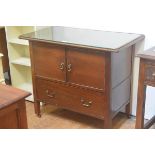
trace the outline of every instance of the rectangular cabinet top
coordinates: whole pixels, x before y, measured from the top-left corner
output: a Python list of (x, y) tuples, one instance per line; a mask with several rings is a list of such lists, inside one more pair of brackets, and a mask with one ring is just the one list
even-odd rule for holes
[(118, 51), (122, 48), (130, 46), (143, 39), (144, 39), (144, 35), (140, 34), (126, 33), (119, 32), (115, 32), (96, 30), (84, 29), (67, 27), (55, 26), (51, 26), (53, 27), (48, 27), (44, 29), (39, 30), (35, 32), (30, 33), (19, 36), (20, 39), (24, 39), (34, 41), (38, 41), (47, 42), (55, 44), (58, 44), (70, 46), (88, 48), (93, 49), (97, 49), (103, 51), (117, 52)]
[(7, 85), (0, 84), (0, 109), (11, 104), (13, 104), (13, 103), (18, 101), (31, 95), (29, 94), (31, 93), (15, 88), (11, 87)]
[(140, 53), (135, 56), (142, 58), (147, 59), (155, 60), (155, 46), (153, 47), (151, 47), (151, 48)]

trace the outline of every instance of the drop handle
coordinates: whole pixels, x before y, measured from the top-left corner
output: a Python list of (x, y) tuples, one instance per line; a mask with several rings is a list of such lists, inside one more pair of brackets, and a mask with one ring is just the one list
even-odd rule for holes
[(155, 76), (155, 72), (154, 73), (153, 71), (152, 76)]
[(90, 107), (92, 105), (92, 101), (86, 101), (83, 99), (81, 99), (81, 102), (84, 107)]
[(59, 69), (63, 71), (64, 69), (64, 63), (62, 62), (59, 67)]
[(72, 69), (72, 65), (70, 64), (68, 64), (67, 67), (68, 72), (71, 72)]
[(54, 92), (50, 93), (49, 94), (49, 90), (46, 90), (46, 93), (48, 97), (53, 98), (55, 97), (55, 93)]

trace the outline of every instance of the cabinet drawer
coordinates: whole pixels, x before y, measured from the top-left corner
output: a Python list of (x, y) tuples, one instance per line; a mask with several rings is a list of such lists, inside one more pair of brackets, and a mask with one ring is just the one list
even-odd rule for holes
[(145, 81), (147, 82), (151, 82), (155, 83), (155, 66), (150, 65), (146, 65), (145, 72)]
[(63, 108), (64, 108), (77, 112), (92, 116), (103, 119), (104, 103), (104, 94), (102, 93), (97, 92), (80, 88), (73, 87), (63, 84), (61, 84), (40, 79), (36, 79), (37, 97), (38, 100), (46, 103), (49, 104), (57, 105)]
[(44, 103), (45, 104), (50, 104), (57, 105), (58, 101), (59, 99), (60, 101), (60, 96), (61, 98), (60, 93), (58, 87), (52, 83), (44, 80), (36, 79), (36, 90), (37, 100), (39, 100), (39, 101)]

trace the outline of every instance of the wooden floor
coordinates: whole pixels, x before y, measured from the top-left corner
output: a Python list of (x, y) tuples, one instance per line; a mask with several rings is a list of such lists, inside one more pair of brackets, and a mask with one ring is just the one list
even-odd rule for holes
[[(103, 121), (90, 117), (73, 112), (67, 110), (61, 109), (57, 109), (54, 107), (50, 106), (42, 108), (42, 113), (43, 113), (41, 118), (39, 118), (34, 114), (34, 110), (33, 103), (29, 102), (26, 102), (27, 111), (28, 123), (28, 128), (33, 129), (101, 129), (103, 125)], [(135, 119), (136, 118), (132, 117), (129, 119), (127, 118), (125, 114), (120, 113), (114, 118), (113, 123), (113, 128), (116, 129), (134, 129), (135, 125)]]

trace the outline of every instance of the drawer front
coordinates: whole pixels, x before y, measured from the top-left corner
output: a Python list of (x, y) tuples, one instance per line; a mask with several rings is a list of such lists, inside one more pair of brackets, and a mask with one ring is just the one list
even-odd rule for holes
[(80, 88), (77, 88), (65, 85), (66, 84), (61, 84), (47, 81), (40, 79), (36, 79), (37, 91), (37, 98), (38, 100), (46, 103), (49, 104), (57, 105), (63, 108), (64, 108), (77, 112), (85, 114), (99, 118), (103, 118), (104, 106), (104, 94), (102, 93), (97, 92)]
[(150, 65), (146, 65), (145, 72), (145, 81), (148, 82), (155, 82), (155, 66)]
[(96, 53), (92, 52), (89, 50), (80, 49), (68, 48), (67, 51), (67, 71), (68, 71), (67, 75), (67, 79), (69, 83), (72, 83), (85, 86), (90, 87), (101, 89), (104, 89), (104, 84), (105, 66), (105, 58), (104, 53)]
[(39, 101), (44, 103), (45, 104), (50, 104), (57, 105), (58, 101), (59, 98), (60, 100), (61, 95), (60, 97), (60, 92), (57, 90), (59, 90), (55, 85), (51, 85), (53, 84), (46, 81), (37, 79), (36, 80), (36, 90), (37, 100), (39, 100)]
[(46, 45), (42, 43), (33, 43), (33, 52), (34, 74), (40, 76), (45, 77), (56, 80), (65, 81), (66, 76), (65, 71), (65, 48), (61, 47), (59, 47), (47, 44)]

